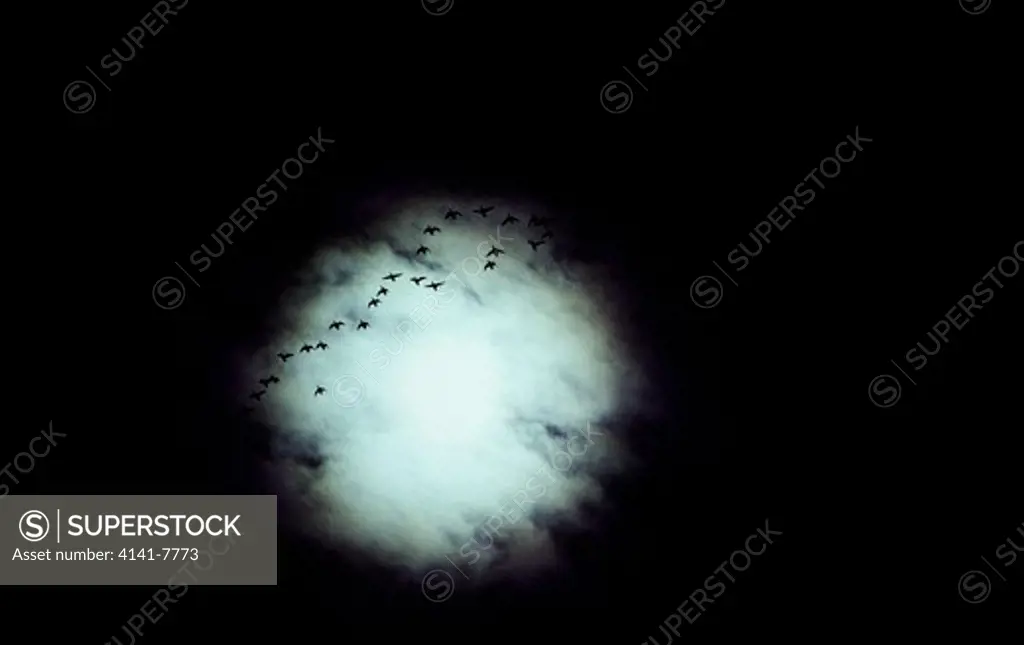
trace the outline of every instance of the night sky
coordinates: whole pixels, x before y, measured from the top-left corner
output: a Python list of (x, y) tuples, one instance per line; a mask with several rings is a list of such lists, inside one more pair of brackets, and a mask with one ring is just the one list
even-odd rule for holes
[[(1009, 192), (1018, 178), (1000, 158), (1018, 147), (1005, 131), (1010, 103), (1006, 43), (994, 34), (1009, 5), (996, 0), (979, 16), (945, 0), (919, 14), (854, 4), (709, 2), (699, 30), (686, 34), (688, 4), (562, 8), (458, 1), (437, 17), (415, 2), (351, 8), (295, 3), (279, 8), (188, 3), (111, 78), (99, 63), (151, 7), (76, 7), (60, 14), (55, 61), (39, 77), (60, 138), (27, 207), (13, 207), (7, 246), (30, 266), (9, 270), (16, 389), (0, 462), (7, 463), (50, 420), (69, 437), (15, 487), (13, 493), (259, 493), (283, 495), (277, 588), (195, 588), (138, 642), (288, 640), (346, 642), (667, 641), (659, 627), (690, 597), (676, 640), (752, 636), (760, 639), (872, 633), (892, 623), (930, 634), (953, 624), (986, 633), (1007, 616), (1024, 589), (1020, 559), (983, 604), (967, 604), (956, 591), (961, 575), (983, 565), (1024, 520), (1019, 492), (1020, 280), (995, 271), (1002, 285), (918, 372), (904, 356), (1024, 238)], [(337, 363), (374, 350), (354, 342), (356, 321), (415, 307), (412, 251), (429, 219), (449, 242), (429, 274), (439, 281), (475, 246), (476, 229), (456, 239), (443, 213), (454, 205), (469, 221), (482, 203), (498, 205), (488, 218), (551, 216), (551, 243), (535, 252), (520, 242), (498, 280), (476, 283), (403, 354), (371, 406), (341, 420), (333, 381), (349, 371)], [(494, 577), (472, 586), (455, 577), (454, 596), (440, 604), (425, 599), (419, 582), (435, 539), (496, 490), (517, 487), (529, 442), (557, 436), (591, 413), (614, 432), (614, 467), (584, 467), (519, 537), (495, 552)], [(153, 589), (5, 589), (5, 607), (40, 637), (107, 643)], [(317, 534), (309, 530), (309, 513), (281, 490), (304, 472), (366, 517), (390, 504), (379, 522)], [(338, 492), (353, 480), (323, 475), (346, 448), (327, 439), (338, 424), (359, 438), (382, 428), (417, 437), (394, 460), (376, 459), (382, 443), (360, 438), (346, 477), (362, 479), (361, 493)], [(189, 256), (266, 184), (280, 193), (202, 272)], [(245, 399), (281, 352), (323, 339), (331, 347), (282, 377), (294, 390), (256, 403)], [(715, 571), (766, 524), (780, 535), (732, 581)], [(317, 132), (333, 141), (284, 188), (267, 178)], [(78, 77), (98, 86), (94, 105), (83, 115), (56, 105), (56, 91)], [(857, 135), (870, 141), (832, 178), (822, 178), (819, 163)], [(180, 279), (186, 299), (171, 311), (153, 304), (154, 283), (164, 275)], [(886, 373), (901, 381), (900, 401), (881, 408), (867, 395), (874, 378)], [(707, 309), (694, 302), (693, 286), (704, 276), (714, 276), (723, 299)], [(634, 92), (628, 110), (613, 115), (601, 100), (612, 81)], [(451, 449), (446, 469), (419, 431), (423, 414)], [(803, 206), (782, 229), (763, 224), (789, 195)], [(406, 274), (371, 315), (365, 305), (391, 270)], [(653, 73), (641, 59), (651, 47), (664, 58), (666, 29), (680, 45)], [(408, 496), (441, 473), (446, 477), (421, 507)], [(429, 397), (410, 396), (411, 383), (437, 378)], [(692, 595), (700, 588), (716, 599), (694, 613)], [(435, 398), (449, 416), (425, 413)]]

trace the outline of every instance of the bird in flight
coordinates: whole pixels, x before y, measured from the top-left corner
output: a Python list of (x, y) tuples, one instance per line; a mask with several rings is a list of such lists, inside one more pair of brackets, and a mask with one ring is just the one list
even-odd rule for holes
[(300, 353), (306, 352), (307, 353), (313, 351), (314, 347), (313, 346), (308, 344), (304, 344), (300, 349)]
[(444, 216), (446, 220), (456, 220), (457, 218), (462, 216), (462, 213), (458, 211), (453, 209), (449, 209)]
[(295, 356), (291, 353), (278, 353), (277, 356), (283, 361), (281, 362), (286, 362), (288, 358)]
[(495, 208), (492, 206), (483, 206), (475, 210), (472, 212), (480, 214), (482, 217), (486, 218), (488, 213)]
[(328, 349), (328, 345), (323, 341), (319, 341), (316, 346), (317, 349), (325, 350)]
[(314, 393), (314, 396), (318, 396), (323, 394), (327, 391), (326, 390), (323, 386), (317, 386), (317, 387)]
[(418, 286), (419, 286), (421, 282), (425, 280), (428, 277), (424, 276), (417, 276), (419, 277), (414, 277), (409, 280), (414, 283)]
[(492, 261), (487, 261), (484, 266), (484, 270), (492, 270), (496, 267), (496, 263)]
[(250, 398), (259, 401), (261, 398), (267, 391), (266, 389), (262, 389), (264, 390), (257, 391), (250, 394)]
[(492, 245), (491, 249), (486, 255), (486, 257), (492, 257), (504, 254), (506, 252), (499, 248)]
[(424, 255), (430, 252), (429, 248), (421, 245), (416, 251), (416, 255)]
[(507, 224), (510, 224), (519, 222), (519, 219), (510, 214), (508, 214), (506, 218), (502, 221), (501, 225), (503, 226)]
[(550, 239), (553, 238), (553, 233), (549, 230), (547, 229), (546, 228), (541, 237), (542, 240)]
[(427, 288), (432, 288), (435, 292), (438, 291), (439, 287), (443, 285), (445, 281), (440, 281), (442, 282), (433, 282), (427, 285)]
[(381, 286), (378, 291), (376, 295), (377, 296), (387, 295), (390, 291), (385, 287)]
[(340, 321), (335, 321), (330, 324), (329, 329), (340, 329), (341, 326), (344, 326), (344, 322)]
[(432, 226), (428, 226), (422, 231), (426, 234), (432, 236), (441, 231), (440, 227)]
[(357, 330), (367, 329), (369, 327), (369, 323), (365, 321), (361, 320), (360, 321), (357, 327)]
[(273, 375), (269, 377), (264, 379), (259, 379), (259, 382), (263, 385), (266, 390), (271, 383), (279, 383), (279, 378)]
[(404, 274), (400, 273), (390, 273), (381, 279), (386, 280), (390, 280), (394, 283), (397, 279), (397, 278), (402, 276)]
[(528, 227), (541, 226), (546, 226), (548, 222), (547, 218), (531, 216), (528, 223)]
[(368, 304), (368, 308), (372, 308), (377, 306), (380, 304), (380, 300), (376, 298), (374, 298), (370, 300)]
[(541, 240), (535, 241), (531, 240), (528, 242), (534, 251), (537, 251), (538, 247), (545, 244), (545, 240)]

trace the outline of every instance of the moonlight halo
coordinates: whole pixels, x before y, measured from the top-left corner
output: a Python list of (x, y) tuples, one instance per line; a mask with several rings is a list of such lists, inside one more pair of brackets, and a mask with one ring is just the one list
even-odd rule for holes
[[(375, 225), (362, 236), (326, 242), (299, 277), (299, 285), (283, 295), (271, 345), (250, 351), (242, 369), (246, 384), (277, 376), (257, 402), (249, 400), (250, 390), (239, 391), (260, 421), (274, 431), (277, 458), (273, 468), (282, 493), (309, 510), (303, 528), (325, 543), (359, 549), (380, 562), (420, 573), (447, 560), (458, 566), (518, 575), (558, 561), (552, 531), (562, 524), (585, 528), (590, 513), (602, 505), (604, 477), (627, 469), (629, 457), (621, 421), (640, 411), (646, 388), (623, 337), (621, 322), (598, 268), (573, 261), (559, 236), (556, 217), (547, 226), (532, 219), (544, 206), (531, 203), (446, 196), (377, 203)], [(318, 459), (296, 460), (288, 456), (311, 451)], [(484, 203), (496, 207), (488, 213), (473, 212)]]

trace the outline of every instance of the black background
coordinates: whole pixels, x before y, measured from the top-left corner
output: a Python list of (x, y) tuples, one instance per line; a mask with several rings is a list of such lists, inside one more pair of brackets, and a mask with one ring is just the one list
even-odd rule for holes
[[(153, 5), (75, 6), (60, 11), (42, 108), (61, 133), (52, 176), (33, 211), (10, 221), (31, 264), (13, 276), (17, 387), (3, 453), (14, 456), (49, 419), (67, 436), (14, 493), (272, 493), (255, 472), (262, 440), (222, 405), (228, 344), (258, 334), (288, 276), (326, 234), (362, 225), (345, 207), (367, 194), (412, 185), (540, 197), (577, 216), (568, 222), (574, 254), (606, 263), (633, 296), (623, 303), (665, 400), (677, 408), (667, 427), (634, 429), (644, 473), (611, 490), (620, 512), (596, 536), (564, 536), (564, 567), (548, 579), (434, 605), (372, 564), (326, 555), (283, 528), (277, 588), (193, 588), (141, 641), (270, 639), (364, 641), (598, 638), (643, 642), (766, 518), (785, 535), (693, 625), (683, 624), (684, 638), (819, 636), (837, 631), (874, 634), (893, 625), (933, 633), (956, 627), (994, 631), (1024, 590), (1020, 562), (982, 605), (967, 605), (954, 590), (961, 574), (982, 564), (1024, 519), (1020, 495), (1020, 275), (1000, 292), (905, 389), (898, 405), (880, 410), (866, 396), (868, 383), (915, 344), (1022, 237), (1013, 170), (1008, 44), (997, 32), (1010, 3), (996, 1), (983, 16), (970, 16), (953, 0), (897, 8), (859, 3), (729, 2), (636, 95), (628, 112), (610, 115), (599, 103), (600, 87), (623, 74), (687, 8), (688, 3), (537, 5), (459, 0), (445, 16), (429, 16), (418, 3), (189, 3), (109, 84), (87, 115), (72, 114), (57, 103), (56, 90), (87, 73)], [(175, 269), (317, 127), (337, 142), (202, 277), (179, 310), (163, 311), (151, 302), (152, 283)], [(873, 141), (745, 271), (715, 309), (700, 309), (690, 300), (690, 282), (713, 269), (856, 126)], [(43, 637), (105, 642), (153, 593), (149, 588), (5, 589), (5, 607)]]

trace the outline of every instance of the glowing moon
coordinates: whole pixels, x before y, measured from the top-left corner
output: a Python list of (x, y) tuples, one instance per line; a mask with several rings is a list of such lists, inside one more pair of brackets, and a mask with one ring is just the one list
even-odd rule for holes
[[(457, 199), (412, 200), (380, 207), (382, 215), (367, 238), (328, 241), (300, 277), (302, 287), (284, 295), (273, 343), (255, 351), (243, 370), (248, 384), (275, 373), (280, 379), (254, 407), (256, 418), (274, 430), (280, 458), (275, 466), (283, 492), (310, 506), (307, 530), (326, 542), (359, 549), (381, 561), (420, 573), (448, 560), (455, 566), (519, 572), (550, 563), (555, 556), (548, 531), (554, 522), (583, 523), (582, 502), (600, 502), (602, 477), (625, 467), (626, 450), (615, 421), (638, 404), (643, 387), (616, 322), (613, 301), (592, 269), (552, 255), (562, 255), (557, 228), (535, 251), (528, 242), (541, 239), (544, 227), (527, 225), (533, 204), (487, 201), (497, 207), (486, 219), (472, 212), (480, 203)], [(322, 460), (316, 467), (284, 457), (312, 445)], [(457, 221), (443, 218), (449, 202), (464, 213)], [(301, 345), (326, 342), (329, 348), (299, 353)], [(367, 307), (383, 285), (379, 307)], [(435, 236), (423, 233), (429, 225), (442, 229)], [(520, 221), (500, 225), (509, 212)], [(296, 354), (283, 363), (277, 352)], [(340, 329), (328, 329), (336, 319), (345, 323)], [(395, 280), (382, 279), (393, 272), (403, 274)], [(416, 255), (421, 244), (431, 251)]]

